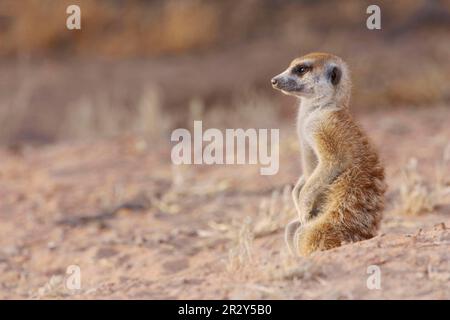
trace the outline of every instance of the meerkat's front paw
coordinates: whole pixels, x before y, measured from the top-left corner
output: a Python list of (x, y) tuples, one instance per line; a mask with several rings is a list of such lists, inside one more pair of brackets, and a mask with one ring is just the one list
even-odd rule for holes
[(299, 209), (301, 213), (301, 217), (302, 217), (304, 221), (303, 223), (305, 223), (313, 217), (314, 217), (315, 211), (313, 207), (313, 203), (309, 201), (301, 201), (299, 204)]
[(320, 214), (321, 206), (325, 200), (323, 194), (319, 192), (311, 192), (303, 188), (299, 195), (298, 210), (302, 223), (304, 224)]

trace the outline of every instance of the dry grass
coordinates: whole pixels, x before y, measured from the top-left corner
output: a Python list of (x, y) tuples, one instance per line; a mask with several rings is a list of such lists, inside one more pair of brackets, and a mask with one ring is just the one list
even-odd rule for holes
[(149, 86), (143, 91), (137, 103), (130, 109), (126, 110), (118, 106), (116, 101), (111, 101), (111, 98), (105, 95), (91, 96), (84, 96), (70, 106), (61, 122), (60, 131), (58, 136), (73, 139), (85, 139), (94, 136), (112, 136), (123, 133), (134, 133), (152, 138), (157, 138), (168, 132), (171, 122), (163, 112), (158, 91), (155, 87)]
[(444, 198), (450, 195), (450, 174), (449, 170), (450, 166), (450, 143), (444, 148), (442, 156), (435, 168), (436, 176), (436, 183), (439, 189), (440, 194)]
[[(229, 247), (227, 265), (228, 272), (240, 272), (242, 276), (247, 275), (255, 278), (254, 274), (247, 274), (251, 271), (253, 273), (255, 269), (261, 262), (255, 263), (253, 256), (253, 240), (256, 238), (264, 237), (278, 231), (283, 228), (294, 213), (294, 209), (291, 203), (291, 186), (286, 185), (281, 192), (277, 190), (273, 191), (270, 197), (262, 199), (257, 214), (253, 219), (248, 216), (242, 220), (233, 219), (228, 223), (220, 223), (210, 222), (210, 227), (215, 231), (205, 234), (208, 236), (226, 238), (229, 243)], [(290, 261), (290, 257), (286, 257), (281, 261)]]
[(260, 204), (260, 208), (253, 229), (256, 237), (261, 237), (276, 232), (281, 229), (284, 228), (288, 221), (295, 216), (295, 209), (292, 202), (291, 193), (291, 186), (287, 185), (283, 188), (281, 193), (277, 190), (273, 191), (270, 199), (263, 199)]
[(248, 216), (242, 223), (240, 228), (235, 230), (232, 239), (231, 248), (229, 249), (227, 269), (230, 272), (242, 271), (243, 269), (248, 267), (252, 264), (253, 260), (252, 252), (253, 248), (252, 246), (253, 242), (254, 235), (251, 229), (251, 220)]
[(30, 100), (36, 85), (36, 82), (33, 77), (29, 77), (24, 81), (22, 82), (16, 93), (11, 100), (3, 102), (0, 106), (0, 141), (9, 141), (19, 129), (20, 130), (28, 115), (32, 106)]
[[(274, 190), (270, 197), (261, 199), (256, 216), (246, 218), (251, 232), (254, 238), (257, 238), (266, 236), (276, 232), (285, 227), (286, 223), (295, 215), (295, 209), (291, 200), (291, 185), (286, 185), (281, 192), (278, 190)], [(241, 229), (242, 221), (234, 218), (225, 223), (219, 223), (212, 221), (209, 224), (211, 228), (210, 232), (208, 234), (212, 236), (231, 240), (232, 242), (239, 243), (238, 236), (240, 233), (236, 231)]]
[(268, 96), (267, 91), (247, 90), (243, 93), (234, 95), (229, 103), (216, 103), (207, 105), (199, 98), (192, 99), (189, 105), (188, 125), (192, 125), (194, 120), (202, 120), (205, 127), (224, 128), (270, 128), (281, 121), (281, 114), (276, 102)]
[(435, 181), (431, 182), (426, 181), (420, 173), (418, 167), (418, 160), (415, 158), (411, 158), (405, 167), (402, 172), (402, 182), (400, 186), (398, 203), (395, 212), (399, 214), (408, 215), (417, 215), (432, 212), (441, 205), (447, 202), (450, 191), (448, 176), (448, 169), (450, 166), (450, 159), (449, 155), (450, 145), (443, 152), (443, 157), (435, 167), (436, 173), (436, 177)]

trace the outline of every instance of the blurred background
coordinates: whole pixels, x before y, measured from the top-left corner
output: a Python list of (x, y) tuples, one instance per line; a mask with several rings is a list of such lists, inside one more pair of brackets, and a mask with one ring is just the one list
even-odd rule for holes
[[(211, 126), (277, 126), (277, 121), (284, 118), (290, 119), (295, 113), (294, 101), (271, 89), (269, 79), (285, 68), (292, 59), (311, 51), (327, 51), (343, 57), (349, 64), (353, 73), (354, 86), (352, 107), (355, 113), (385, 108), (429, 108), (434, 105), (447, 105), (450, 100), (450, 0), (416, 0), (376, 1), (381, 8), (382, 30), (367, 30), (366, 25), (366, 8), (374, 1), (272, 0), (215, 1), (201, 0), (131, 0), (127, 1), (113, 0), (1, 0), (0, 5), (0, 143), (8, 145), (33, 144), (46, 144), (67, 139), (86, 139), (116, 135), (130, 132), (144, 134), (149, 138), (164, 137), (174, 128), (188, 125), (200, 117)], [(66, 7), (74, 3), (81, 7), (81, 30), (67, 30), (66, 25)]]
[[(450, 0), (342, 1), (306, 0), (127, 0), (0, 0), (0, 298), (46, 298), (227, 299), (359, 299), (370, 298), (449, 299), (450, 183)], [(351, 110), (374, 144), (385, 166), (388, 188), (380, 235), (364, 242), (317, 254), (314, 259), (294, 259), (287, 254), (283, 238), (285, 225), (297, 214), (290, 197), (291, 189), (301, 173), (299, 149), (295, 126), (296, 100), (272, 89), (269, 79), (286, 68), (292, 59), (312, 51), (325, 51), (341, 56), (351, 67), (353, 83)], [(203, 128), (280, 128), (280, 171), (274, 176), (260, 176), (260, 165), (173, 165), (170, 159), (172, 130), (179, 127), (192, 128), (194, 120), (203, 120)], [(366, 290), (367, 265), (382, 264), (383, 290)], [(82, 270), (82, 289), (75, 292), (65, 287), (66, 269), (74, 264)], [(381, 30), (366, 29), (367, 9), (372, 3), (381, 6)], [(81, 30), (66, 29), (67, 6), (75, 4), (81, 7)]]

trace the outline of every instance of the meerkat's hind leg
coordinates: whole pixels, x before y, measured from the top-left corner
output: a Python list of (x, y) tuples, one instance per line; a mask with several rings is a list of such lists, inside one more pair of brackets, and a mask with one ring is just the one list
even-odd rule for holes
[(296, 239), (298, 232), (301, 227), (301, 223), (299, 219), (298, 218), (294, 220), (293, 220), (286, 225), (285, 230), (285, 242), (289, 250), (289, 251), (292, 255), (296, 255), (298, 250), (298, 245)]
[(346, 240), (344, 226), (338, 223), (334, 223), (328, 219), (319, 219), (309, 224), (297, 232), (296, 236), (294, 240), (297, 248), (297, 252), (304, 256), (308, 255), (315, 251), (319, 251), (326, 250), (340, 246), (342, 242)]

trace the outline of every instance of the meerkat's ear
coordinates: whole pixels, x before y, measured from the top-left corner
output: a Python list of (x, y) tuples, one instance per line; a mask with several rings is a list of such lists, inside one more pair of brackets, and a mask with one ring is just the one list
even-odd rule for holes
[(335, 86), (340, 82), (342, 74), (342, 72), (340, 68), (334, 65), (331, 65), (328, 72), (328, 78), (329, 78), (331, 83)]

